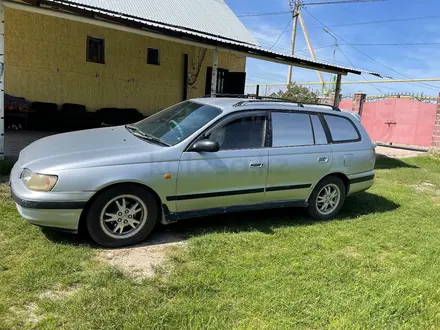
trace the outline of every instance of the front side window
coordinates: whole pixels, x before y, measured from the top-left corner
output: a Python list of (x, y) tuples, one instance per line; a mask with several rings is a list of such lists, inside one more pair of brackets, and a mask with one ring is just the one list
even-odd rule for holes
[(314, 145), (314, 140), (310, 117), (308, 114), (283, 112), (272, 112), (272, 147), (302, 146), (309, 145)]
[(217, 128), (211, 133), (207, 137), (209, 140), (218, 142), (220, 146), (220, 150), (243, 149), (252, 149), (264, 147), (265, 129), (266, 116), (250, 116), (233, 120)]
[(127, 126), (133, 133), (143, 135), (146, 137), (155, 138), (157, 141), (167, 145), (174, 145), (179, 143), (187, 138), (196, 132), (208, 123), (220, 115), (222, 111), (218, 108), (189, 101), (185, 101), (157, 113), (135, 124)]
[(325, 120), (329, 128), (331, 136), (333, 141), (338, 142), (346, 142), (359, 140), (360, 138), (359, 134), (354, 125), (351, 121), (344, 117), (328, 115), (324, 115)]

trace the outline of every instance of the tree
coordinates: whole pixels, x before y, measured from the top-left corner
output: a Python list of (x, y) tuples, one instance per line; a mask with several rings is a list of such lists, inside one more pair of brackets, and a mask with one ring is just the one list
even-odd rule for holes
[(337, 76), (333, 76), (332, 79), (333, 84), (330, 84), (330, 85), (327, 89), (324, 83), (323, 90), (324, 90), (323, 94), (328, 97), (336, 92), (336, 86)]
[(284, 90), (279, 90), (277, 93), (277, 97), (286, 99), (293, 100), (300, 102), (306, 102), (317, 103), (319, 99), (318, 94), (310, 88), (293, 83), (287, 86), (287, 90), (283, 91)]

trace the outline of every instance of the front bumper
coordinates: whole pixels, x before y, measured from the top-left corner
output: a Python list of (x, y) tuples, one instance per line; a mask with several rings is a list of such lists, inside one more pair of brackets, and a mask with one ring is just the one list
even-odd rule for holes
[(66, 230), (71, 231), (75, 233), (78, 232), (79, 222), (82, 210), (74, 210), (54, 209), (50, 210), (38, 209), (33, 209), (25, 208), (20, 205), (16, 203), (17, 209), (20, 215), (30, 223), (38, 226), (47, 227)]
[(93, 196), (93, 192), (58, 193), (56, 192), (37, 192), (31, 191), (27, 188), (19, 177), (19, 166), (16, 164), (11, 172), (10, 181), (10, 188), (11, 194), (16, 204), (17, 209), (20, 215), (29, 222), (35, 225), (67, 230), (75, 232), (78, 230), (81, 213), (87, 201)]

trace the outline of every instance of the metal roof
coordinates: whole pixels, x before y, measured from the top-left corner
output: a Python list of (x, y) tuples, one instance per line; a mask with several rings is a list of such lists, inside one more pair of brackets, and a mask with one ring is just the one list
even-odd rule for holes
[(218, 36), (254, 45), (258, 45), (258, 43), (229, 7), (223, 0), (52, 0), (55, 2), (75, 5), (79, 5), (125, 15), (143, 20), (200, 32)]
[[(122, 24), (137, 29), (153, 32), (158, 35), (158, 39), (162, 35), (178, 40), (194, 42), (204, 46), (249, 57), (315, 70), (346, 75), (350, 73), (358, 74), (365, 73), (384, 78), (380, 73), (334, 65), (281, 53), (274, 52), (246, 42), (225, 36), (225, 33), (217, 34), (218, 30), (209, 30), (215, 33), (154, 21), (144, 17), (139, 17), (133, 14), (141, 15), (141, 12), (150, 6), (143, 3), (153, 3), (157, 5), (161, 3), (169, 4), (174, 3), (178, 8), (185, 7), (184, 3), (219, 3), (223, 11), (229, 11), (234, 18), (230, 20), (240, 23), (240, 27), (247, 31), (238, 19), (222, 0), (40, 0), (40, 5), (49, 5), (58, 9), (88, 17), (92, 14), (94, 19), (99, 20), (112, 21), (117, 24)], [(204, 18), (220, 29), (220, 25), (216, 25), (217, 16), (211, 12), (208, 16), (212, 19)], [(187, 13), (187, 18), (192, 15), (194, 21), (199, 15), (195, 5), (193, 14)], [(209, 7), (216, 11), (217, 5)], [(131, 4), (137, 4), (136, 8), (131, 8)], [(202, 6), (206, 11), (208, 7)], [(173, 14), (174, 19), (179, 19)]]

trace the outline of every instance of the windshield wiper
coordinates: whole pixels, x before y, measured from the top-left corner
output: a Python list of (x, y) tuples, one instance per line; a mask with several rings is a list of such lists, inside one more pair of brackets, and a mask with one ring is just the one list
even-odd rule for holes
[(133, 125), (126, 125), (125, 127), (132, 132), (132, 134), (148, 141), (157, 142), (155, 143), (160, 144), (166, 146), (172, 146), (161, 139), (151, 134), (146, 133), (140, 130), (140, 129)]

